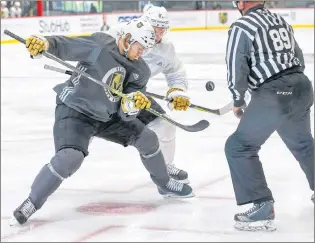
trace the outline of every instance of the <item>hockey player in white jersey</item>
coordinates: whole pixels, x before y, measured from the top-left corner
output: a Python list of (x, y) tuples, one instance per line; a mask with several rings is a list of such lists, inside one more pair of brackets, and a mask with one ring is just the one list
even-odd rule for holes
[(13, 18), (18, 18), (22, 16), (22, 10), (20, 6), (21, 6), (20, 2), (16, 1), (12, 7), (10, 9), (10, 17)]
[[(147, 5), (144, 9), (144, 15), (140, 18), (144, 18), (150, 22), (154, 29), (156, 34), (156, 44), (150, 51), (142, 56), (142, 57), (148, 65), (151, 71), (151, 78), (160, 73), (164, 73), (169, 88), (165, 96), (172, 101), (168, 103), (169, 110), (186, 111), (190, 104), (190, 99), (186, 92), (188, 87), (188, 83), (186, 77), (186, 73), (183, 64), (176, 55), (175, 48), (172, 42), (168, 41), (165, 37), (165, 35), (168, 31), (170, 26), (169, 23), (167, 10), (163, 7), (159, 7), (151, 5)], [(176, 130), (174, 126), (158, 118), (146, 125), (157, 134), (163, 154), (165, 158), (170, 176), (174, 179), (185, 183), (189, 183), (188, 174), (186, 171), (179, 169), (174, 165), (175, 149), (175, 136)], [(118, 39), (124, 33), (126, 28), (128, 28), (128, 23), (122, 23), (115, 26), (112, 26), (107, 33)], [(152, 107), (160, 112), (165, 113), (162, 107), (157, 102), (152, 99)], [(145, 113), (148, 111), (143, 111), (144, 117), (149, 117)], [(141, 113), (138, 118), (141, 119)], [(141, 121), (145, 123), (145, 119)]]

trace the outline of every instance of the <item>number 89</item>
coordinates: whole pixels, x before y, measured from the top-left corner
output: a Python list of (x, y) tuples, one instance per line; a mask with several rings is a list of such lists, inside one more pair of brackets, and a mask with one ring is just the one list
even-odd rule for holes
[(289, 49), (291, 48), (291, 44), (289, 35), (286, 29), (284, 28), (280, 28), (279, 30), (273, 29), (269, 31), (269, 34), (273, 42), (274, 47), (276, 51), (282, 51), (285, 47), (285, 49)]

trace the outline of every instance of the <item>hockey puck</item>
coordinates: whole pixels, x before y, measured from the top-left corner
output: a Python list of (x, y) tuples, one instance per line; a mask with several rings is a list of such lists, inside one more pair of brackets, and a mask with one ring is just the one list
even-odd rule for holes
[(206, 84), (206, 90), (209, 91), (213, 91), (215, 87), (214, 83), (212, 81), (208, 81)]

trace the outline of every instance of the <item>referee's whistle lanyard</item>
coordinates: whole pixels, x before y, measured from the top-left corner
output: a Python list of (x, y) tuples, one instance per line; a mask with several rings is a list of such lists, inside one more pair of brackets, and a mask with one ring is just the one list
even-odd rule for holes
[[(237, 6), (237, 8), (243, 17), (243, 13), (241, 8), (240, 10)], [(243, 7), (243, 9), (244, 9), (244, 8)]]

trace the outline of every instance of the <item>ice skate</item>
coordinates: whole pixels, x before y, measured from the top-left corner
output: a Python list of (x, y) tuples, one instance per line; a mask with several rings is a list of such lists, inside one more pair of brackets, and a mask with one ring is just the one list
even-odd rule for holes
[(189, 184), (188, 175), (188, 173), (186, 171), (179, 169), (173, 164), (168, 164), (167, 167), (168, 172), (171, 178), (172, 178), (180, 182), (185, 184)]
[(163, 187), (158, 187), (158, 192), (166, 198), (186, 198), (193, 197), (195, 196), (193, 192), (192, 193), (192, 188), (188, 185), (177, 181), (171, 178), (167, 184)]
[(247, 211), (243, 213), (236, 214), (234, 217), (235, 222), (236, 220), (235, 228), (239, 230), (248, 231), (272, 231), (276, 230), (276, 226), (274, 224), (275, 213), (274, 212), (274, 205), (273, 201), (264, 201), (266, 202), (256, 203), (255, 202), (254, 206)]
[(9, 223), (11, 227), (12, 226), (17, 224), (17, 223), (21, 225), (25, 224), (30, 216), (35, 213), (37, 209), (35, 207), (29, 198), (28, 198), (13, 212), (13, 216)]

